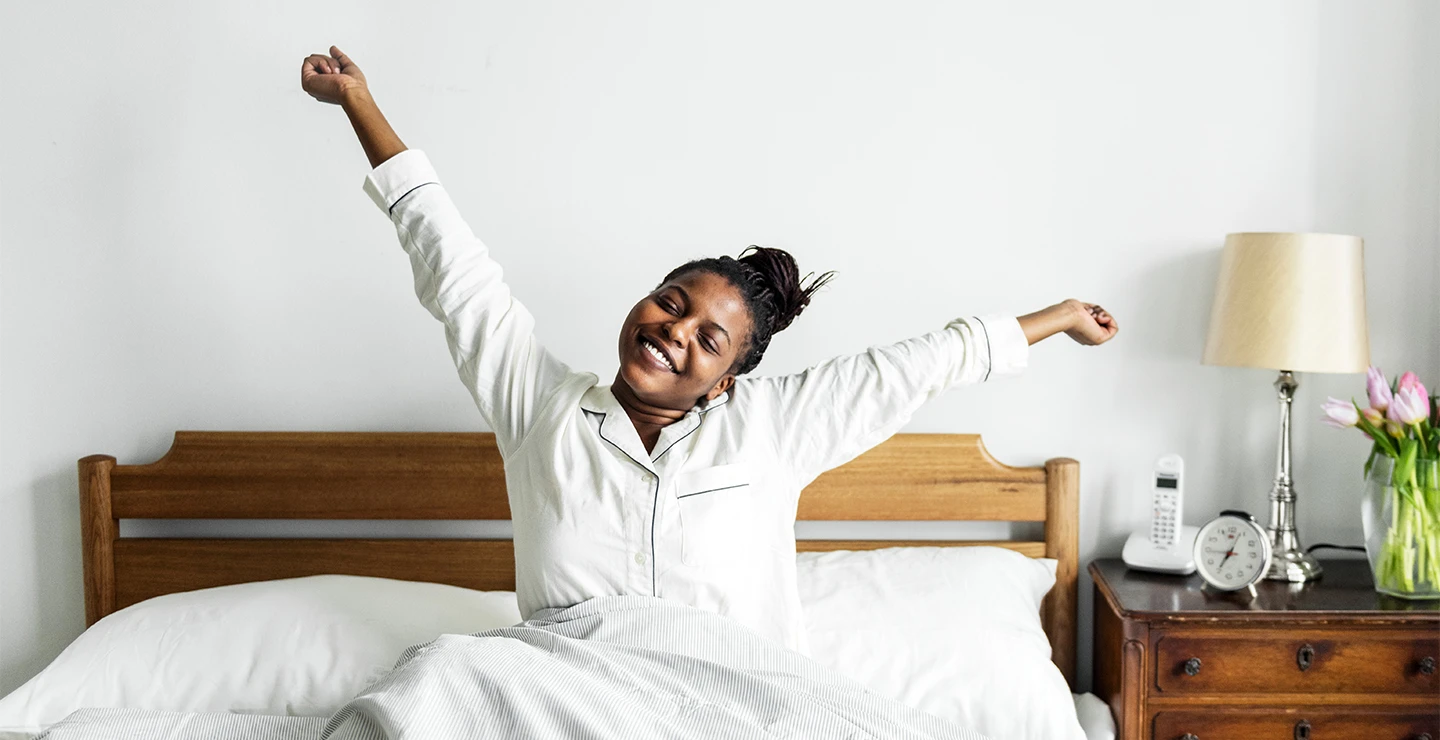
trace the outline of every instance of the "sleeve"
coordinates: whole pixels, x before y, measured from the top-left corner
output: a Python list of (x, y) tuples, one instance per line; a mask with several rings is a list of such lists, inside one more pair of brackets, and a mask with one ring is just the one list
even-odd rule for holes
[(427, 310), (443, 324), (453, 360), (478, 409), (496, 435), (499, 448), (505, 455), (517, 448), (549, 395), (561, 386), (571, 371), (535, 341), (533, 316), (512, 295), (501, 269), (461, 216), (422, 150), (409, 149), (386, 160), (368, 174), (362, 187), (376, 205), (389, 216), (412, 265), (416, 295)]
[(956, 319), (940, 330), (859, 353), (833, 359), (793, 375), (752, 379), (747, 385), (774, 425), (780, 461), (791, 466), (802, 485), (886, 440), (904, 426), (922, 404), (950, 388), (1019, 374), (1028, 364), (1029, 345), (1017, 319), (1001, 314)]

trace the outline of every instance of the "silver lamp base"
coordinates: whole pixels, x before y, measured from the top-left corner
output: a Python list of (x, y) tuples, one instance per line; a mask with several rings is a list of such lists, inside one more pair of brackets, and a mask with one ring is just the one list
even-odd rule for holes
[(1318, 579), (1324, 570), (1315, 558), (1299, 548), (1298, 540), (1293, 529), (1288, 532), (1278, 531), (1271, 527), (1267, 527), (1272, 549), (1272, 556), (1265, 577), (1269, 580), (1276, 580), (1294, 583), (1302, 583)]
[(1298, 382), (1290, 371), (1281, 371), (1274, 385), (1277, 391), (1281, 414), (1276, 476), (1269, 498), (1270, 508), (1270, 519), (1266, 529), (1271, 543), (1272, 554), (1265, 578), (1293, 583), (1302, 583), (1318, 579), (1323, 571), (1317, 560), (1301, 549), (1295, 527), (1295, 492), (1291, 475), (1291, 455), (1290, 432), (1291, 407)]

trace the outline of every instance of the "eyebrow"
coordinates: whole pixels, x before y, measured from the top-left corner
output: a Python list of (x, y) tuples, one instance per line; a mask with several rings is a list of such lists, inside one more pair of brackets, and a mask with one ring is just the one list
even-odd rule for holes
[[(712, 327), (722, 333), (723, 333), (728, 343), (734, 344), (727, 330), (719, 324), (713, 321), (708, 321), (707, 326)], [(690, 297), (686, 291), (678, 285), (669, 286), (679, 292), (682, 296), (687, 304), (692, 302)]]

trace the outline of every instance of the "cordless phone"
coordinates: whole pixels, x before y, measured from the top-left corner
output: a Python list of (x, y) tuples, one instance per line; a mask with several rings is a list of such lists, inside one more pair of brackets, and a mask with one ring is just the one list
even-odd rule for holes
[(1199, 528), (1183, 525), (1184, 473), (1183, 459), (1178, 454), (1166, 454), (1156, 462), (1153, 475), (1149, 480), (1150, 516), (1148, 532), (1135, 532), (1127, 539), (1122, 554), (1123, 561), (1131, 568), (1156, 572), (1185, 575), (1195, 572), (1196, 568), (1193, 557), (1193, 546)]
[(1178, 529), (1183, 509), (1183, 460), (1177, 455), (1170, 454), (1160, 458), (1157, 462), (1153, 480), (1152, 497), (1152, 513), (1149, 538), (1152, 545), (1158, 548), (1173, 549), (1178, 541)]

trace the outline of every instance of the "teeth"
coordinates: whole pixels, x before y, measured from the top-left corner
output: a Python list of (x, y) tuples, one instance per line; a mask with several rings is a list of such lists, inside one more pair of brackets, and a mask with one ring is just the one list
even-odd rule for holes
[(653, 355), (674, 372), (675, 370), (674, 366), (670, 362), (663, 353), (659, 351), (656, 347), (647, 340), (642, 340), (642, 345)]

